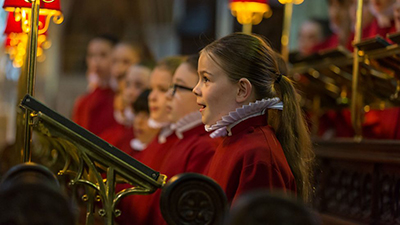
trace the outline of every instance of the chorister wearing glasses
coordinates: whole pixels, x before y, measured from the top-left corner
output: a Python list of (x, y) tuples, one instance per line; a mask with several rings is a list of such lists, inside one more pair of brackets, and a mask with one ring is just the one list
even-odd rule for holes
[(174, 96), (178, 88), (179, 89), (180, 89), (192, 92), (193, 90), (193, 88), (187, 87), (182, 85), (176, 84), (172, 84), (174, 85), (170, 86), (170, 90), (172, 90), (172, 96)]

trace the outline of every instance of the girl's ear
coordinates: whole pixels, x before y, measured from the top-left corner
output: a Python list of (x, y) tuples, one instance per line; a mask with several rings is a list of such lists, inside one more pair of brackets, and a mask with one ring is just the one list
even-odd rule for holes
[(249, 100), (252, 94), (252, 85), (249, 80), (245, 78), (242, 78), (238, 81), (237, 85), (238, 85), (236, 100), (237, 103), (243, 103)]

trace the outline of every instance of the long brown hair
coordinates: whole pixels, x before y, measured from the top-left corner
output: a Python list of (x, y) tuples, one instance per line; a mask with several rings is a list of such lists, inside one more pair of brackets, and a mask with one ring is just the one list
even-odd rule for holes
[(281, 113), (271, 110), (268, 111), (268, 121), (276, 121), (271, 126), (275, 128), (276, 134), (284, 152), (289, 165), (295, 178), (299, 195), (306, 201), (308, 201), (311, 187), (312, 162), (314, 158), (314, 154), (312, 150), (310, 136), (300, 107), (299, 102), (296, 98), (297, 93), (290, 79), (285, 76), (281, 76), (281, 73), (286, 73), (286, 67), (283, 61), (279, 61), (277, 55), (267, 43), (259, 36), (240, 33), (234, 33), (218, 40), (212, 43), (203, 49), (202, 53), (206, 54), (226, 72), (230, 80), (235, 83), (242, 78), (247, 78), (251, 83), (254, 88), (254, 93), (257, 99), (279, 97), (283, 103), (284, 107)]

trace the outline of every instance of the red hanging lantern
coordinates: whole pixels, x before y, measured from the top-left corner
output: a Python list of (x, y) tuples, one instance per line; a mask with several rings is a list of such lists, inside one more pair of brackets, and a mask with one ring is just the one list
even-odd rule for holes
[[(23, 64), (24, 56), (26, 53), (26, 49), (28, 38), (27, 32), (23, 28), (21, 20), (20, 21), (16, 21), (13, 13), (9, 13), (6, 26), (4, 33), (7, 35), (5, 43), (5, 50), (7, 54), (9, 54), (10, 58), (13, 62), (13, 67), (21, 67)], [(39, 61), (42, 61), (44, 58), (43, 52), (43, 48), (48, 48), (47, 32), (42, 33), (44, 34), (39, 34), (38, 38), (38, 42), (37, 55)], [(39, 18), (39, 30), (42, 30), (46, 20), (46, 16), (41, 15)]]
[[(28, 2), (24, 0), (5, 0), (3, 6), (3, 8), (7, 11), (13, 11), (17, 8), (31, 8), (32, 3)], [(61, 11), (60, 5), (60, 1), (58, 0), (54, 0), (50, 1), (42, 0), (40, 3), (40, 8), (43, 9), (47, 9)]]
[[(41, 0), (40, 4), (39, 15), (39, 31), (38, 29), (39, 34), (43, 34), (47, 31), (51, 17), (53, 20), (56, 24), (60, 24), (63, 20), (63, 16), (61, 12), (60, 5), (60, 0)], [(21, 21), (21, 26), (24, 32), (29, 32), (30, 26), (30, 19), (31, 9), (32, 3), (28, 2), (24, 0), (5, 0), (3, 6), (4, 10), (8, 11), (13, 13), (15, 21)]]
[[(3, 6), (4, 10), (9, 11), (9, 12), (14, 11), (15, 8), (30, 8), (32, 5), (33, 4), (24, 0), (5, 0)], [(61, 11), (60, 2), (60, 0), (47, 1), (43, 0), (40, 3), (40, 8), (43, 9), (51, 9)]]
[[(27, 33), (29, 30), (26, 29), (21, 20), (16, 20), (14, 14), (15, 13), (9, 13), (7, 18), (7, 22), (6, 27), (4, 31), (5, 34), (16, 33)], [(39, 18), (39, 30), (44, 30), (46, 22), (46, 16), (40, 15)]]
[(16, 33), (22, 33), (23, 31), (21, 26), (21, 22), (20, 21), (16, 21), (13, 13), (9, 13), (7, 18), (7, 22), (6, 27), (4, 31), (5, 34)]

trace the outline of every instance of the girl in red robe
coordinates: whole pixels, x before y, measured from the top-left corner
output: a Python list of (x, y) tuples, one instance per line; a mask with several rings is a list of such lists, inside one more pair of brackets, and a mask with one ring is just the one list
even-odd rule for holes
[[(172, 86), (167, 94), (167, 110), (169, 119), (172, 123), (170, 127), (177, 137), (177, 141), (166, 155), (164, 160), (160, 168), (160, 172), (166, 175), (169, 179), (178, 174), (189, 172), (205, 174), (215, 150), (220, 140), (219, 138), (212, 139), (205, 130), (201, 120), (201, 115), (199, 111), (199, 107), (196, 102), (196, 96), (191, 92), (198, 81), (197, 69), (198, 61), (198, 55), (192, 55), (178, 67), (173, 77)], [(151, 201), (147, 209), (140, 209), (145, 216), (145, 221), (139, 221), (143, 224), (166, 224), (161, 214), (159, 206), (160, 196), (161, 190), (159, 190), (151, 196)]]
[(200, 79), (193, 91), (197, 97), (197, 102), (201, 107), (202, 121), (213, 138), (223, 137), (222, 143), (218, 146), (210, 163), (210, 167), (207, 175), (214, 179), (226, 193), (228, 201), (232, 202), (243, 193), (256, 189), (276, 190), (295, 193), (304, 199), (308, 199), (310, 187), (311, 162), (314, 156), (311, 147), (310, 137), (296, 96), (296, 92), (289, 78), (282, 75), (277, 62), (276, 54), (266, 42), (258, 36), (239, 33), (235, 33), (213, 42), (202, 50), (200, 55), (198, 72)]
[(396, 30), (394, 19), (394, 5), (396, 1), (397, 0), (371, 0), (369, 7), (371, 11), (371, 12), (375, 17), (374, 21), (372, 22), (372, 26), (370, 35), (368, 36), (372, 37), (376, 35), (379, 35), (386, 39), (386, 35), (389, 33), (395, 32)]
[[(166, 156), (175, 142), (179, 139), (170, 128), (170, 123), (167, 112), (167, 103), (166, 94), (172, 83), (172, 78), (177, 68), (182, 62), (184, 58), (179, 56), (174, 56), (172, 57), (168, 57), (158, 62), (150, 76), (150, 85), (151, 91), (148, 98), (150, 117), (148, 124), (150, 127), (161, 130), (156, 136), (143, 151), (140, 155), (140, 161), (151, 168), (157, 171), (160, 171), (161, 166), (164, 161)], [(151, 195), (139, 195), (135, 196), (129, 196), (121, 201), (122, 215), (118, 221), (122, 224), (146, 224), (142, 222), (146, 219), (147, 213), (150, 204)]]
[(118, 42), (115, 38), (105, 35), (94, 37), (89, 43), (87, 51), (86, 61), (88, 68), (87, 74), (89, 82), (89, 93), (79, 98), (76, 102), (74, 106), (72, 118), (73, 121), (95, 134), (98, 135), (108, 128), (114, 126), (116, 123), (113, 116), (114, 91), (109, 87), (111, 55), (114, 45)]
[(148, 96), (150, 92), (149, 90), (146, 90), (141, 93), (133, 104), (132, 107), (135, 113), (135, 116), (133, 120), (133, 129), (136, 137), (130, 139), (128, 142), (124, 142), (115, 147), (117, 147), (131, 156), (136, 159), (140, 161), (143, 151), (147, 146), (155, 137), (158, 133), (160, 129), (154, 129), (148, 125), (148, 120), (150, 115), (148, 105)]
[(138, 64), (129, 67), (125, 76), (121, 78), (123, 83), (120, 87), (119, 93), (115, 94), (117, 95), (114, 102), (114, 117), (117, 123), (113, 126), (101, 133), (100, 137), (109, 143), (122, 150), (126, 148), (121, 146), (126, 146), (130, 144), (131, 140), (135, 137), (132, 126), (135, 115), (132, 106), (140, 94), (149, 87), (149, 81), (151, 70), (145, 66)]

